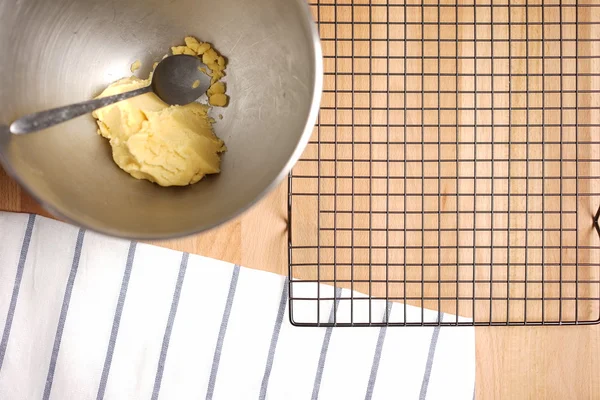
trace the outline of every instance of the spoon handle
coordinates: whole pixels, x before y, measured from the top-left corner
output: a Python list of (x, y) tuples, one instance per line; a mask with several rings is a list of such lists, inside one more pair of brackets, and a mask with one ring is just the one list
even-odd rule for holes
[(135, 90), (115, 95), (73, 104), (27, 115), (14, 121), (10, 126), (10, 132), (14, 134), (25, 134), (41, 130), (72, 119), (95, 110), (114, 103), (153, 91), (151, 85)]

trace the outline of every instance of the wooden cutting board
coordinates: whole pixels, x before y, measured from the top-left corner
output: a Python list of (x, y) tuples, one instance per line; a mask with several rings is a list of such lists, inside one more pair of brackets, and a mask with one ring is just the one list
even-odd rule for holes
[[(476, 398), (481, 399), (555, 399), (596, 398), (600, 392), (600, 326), (582, 326), (578, 327), (486, 327), (476, 328)], [(284, 183), (257, 205), (237, 219), (207, 233), (183, 239), (152, 243), (164, 247), (220, 259), (248, 267), (287, 275), (287, 185)], [(19, 212), (30, 212), (49, 216), (43, 209), (0, 169), (0, 210)], [(344, 16), (342, 10), (335, 14), (333, 8), (325, 6), (319, 9), (313, 8), (316, 17), (320, 17), (321, 21), (333, 21)], [(368, 20), (375, 17), (364, 7), (356, 7), (353, 14), (355, 20)], [(510, 13), (513, 21), (526, 19), (526, 8), (516, 6)], [(314, 209), (295, 210), (299, 215), (314, 216)], [(592, 37), (600, 35), (597, 24), (594, 32), (586, 32)], [(582, 19), (593, 18), (596, 22), (599, 16), (581, 15)], [(355, 105), (360, 108), (360, 98)], [(600, 72), (600, 66), (596, 61), (596, 67)], [(596, 160), (600, 154), (592, 154)], [(501, 28), (497, 34), (502, 34)]]

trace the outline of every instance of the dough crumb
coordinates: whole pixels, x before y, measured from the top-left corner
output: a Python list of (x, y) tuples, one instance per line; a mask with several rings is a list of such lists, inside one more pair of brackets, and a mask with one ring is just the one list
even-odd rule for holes
[(213, 84), (212, 84), (208, 90), (207, 93), (208, 96), (212, 96), (214, 94), (225, 94), (226, 90), (225, 85), (223, 82), (217, 82)]
[(140, 69), (142, 64), (140, 60), (137, 60), (131, 64), (130, 69), (132, 73), (133, 73), (139, 69)]
[(196, 38), (189, 36), (184, 39), (184, 40), (187, 47), (191, 49), (197, 54), (199, 48), (201, 44), (199, 42)]
[(183, 54), (187, 55), (191, 55), (195, 56), (196, 54), (193, 50), (186, 46), (177, 46), (171, 48), (173, 55), (179, 55)]
[(192, 85), (192, 88), (195, 89), (199, 87), (200, 85), (200, 80), (195, 80)]
[(211, 48), (211, 47), (209, 43), (203, 43), (198, 47), (197, 54), (200, 56), (202, 56), (205, 52)]
[(228, 96), (224, 94), (218, 93), (209, 97), (209, 104), (214, 106), (221, 107), (225, 107), (228, 103)]

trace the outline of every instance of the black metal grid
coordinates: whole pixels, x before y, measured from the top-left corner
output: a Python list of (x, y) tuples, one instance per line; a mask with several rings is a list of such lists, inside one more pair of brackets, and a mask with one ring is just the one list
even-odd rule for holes
[[(587, 324), (600, 322), (600, 208), (600, 4), (591, 1), (531, 0), (342, 1), (309, 3), (320, 29), (324, 54), (325, 79), (321, 112), (308, 148), (289, 178), (289, 265), (291, 318), (294, 324), (313, 326), (444, 325), (516, 325)], [(456, 315), (427, 322), (423, 312), (410, 314), (410, 305)], [(383, 318), (372, 311), (376, 302), (403, 302), (392, 315), (386, 306)], [(339, 317), (337, 308), (346, 303), (351, 311), (346, 318)], [(353, 310), (366, 307), (369, 311), (360, 318)], [(350, 290), (334, 291), (328, 285)]]

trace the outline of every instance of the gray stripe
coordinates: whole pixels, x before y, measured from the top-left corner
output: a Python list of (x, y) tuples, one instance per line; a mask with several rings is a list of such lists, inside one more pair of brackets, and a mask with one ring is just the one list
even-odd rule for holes
[(62, 305), (52, 353), (43, 396), (43, 400), (49, 399), (53, 382), (54, 375), (61, 342), (68, 311), (73, 288), (79, 264), (85, 233), (85, 229), (79, 229), (71, 268), (66, 287)]
[[(317, 369), (313, 389), (312, 395), (311, 399), (314, 400), (318, 399), (319, 392), (326, 359), (329, 344), (332, 333), (333, 327), (326, 327), (326, 331), (324, 337)], [(340, 288), (336, 288), (334, 297), (336, 301), (332, 305), (328, 322), (333, 324), (334, 320), (334, 314), (337, 309), (340, 300), (342, 289)]]
[[(383, 347), (387, 329), (387, 326), (382, 326), (379, 331), (379, 335), (375, 350), (371, 371), (368, 383), (367, 391), (365, 397), (366, 400), (370, 400), (372, 397), (375, 384)], [(387, 315), (388, 319), (392, 309), (393, 302), (387, 302), (387, 311), (384, 317), (383, 322), (385, 323), (390, 322), (386, 318)]]
[(189, 258), (189, 253), (183, 253), (178, 276), (176, 284), (170, 311), (163, 339), (162, 347), (157, 369), (156, 377), (152, 395), (152, 400), (158, 399), (167, 354), (172, 330), (178, 306), (180, 296)]
[(219, 332), (212, 365), (210, 377), (207, 389), (206, 399), (208, 400), (213, 398), (220, 359), (224, 342), (227, 326), (233, 303), (237, 283), (240, 270), (239, 266), (235, 264), (233, 271), (232, 277), (223, 315)]
[(278, 312), (272, 336), (266, 365), (261, 386), (259, 397), (260, 400), (266, 399), (266, 394), (268, 386), (270, 375), (272, 368), (279, 335), (281, 328), (284, 315), (288, 298), (288, 288), (289, 282), (287, 276), (284, 283)]
[[(437, 343), (440, 331), (440, 325), (435, 326), (433, 331), (428, 354), (425, 371), (423, 378), (419, 399), (420, 400), (425, 400), (427, 395), (428, 386), (433, 364), (434, 357)], [(437, 321), (436, 322), (440, 323), (443, 319), (444, 313), (438, 313)]]
[(105, 361), (97, 395), (97, 400), (103, 399), (106, 387), (110, 369), (118, 332), (122, 313), (126, 297), (128, 285), (130, 278), (136, 250), (137, 242), (131, 241), (130, 245), (120, 292), (115, 313)]
[(13, 290), (4, 329), (1, 341), (0, 342), (0, 370), (2, 369), (3, 361), (6, 351), (17, 301), (21, 282), (31, 240), (35, 219), (35, 214), (30, 214), (29, 216), (26, 230), (22, 244)]

